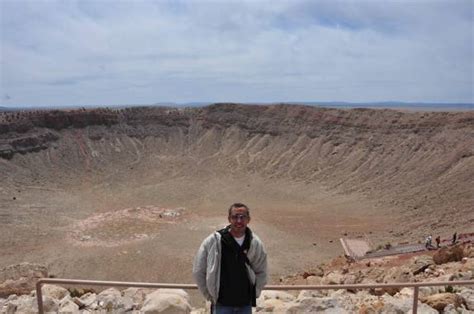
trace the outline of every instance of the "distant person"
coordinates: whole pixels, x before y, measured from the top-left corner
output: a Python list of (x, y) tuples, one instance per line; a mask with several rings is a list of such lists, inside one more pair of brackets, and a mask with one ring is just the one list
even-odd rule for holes
[(252, 306), (256, 306), (256, 300), (267, 281), (267, 256), (262, 242), (247, 226), (250, 221), (250, 209), (242, 203), (233, 203), (228, 210), (228, 220), (230, 224), (226, 227), (211, 234), (203, 241), (195, 257), (193, 268), (193, 275), (200, 291), (207, 300), (211, 301), (211, 312), (216, 314), (227, 313), (243, 314), (252, 313)]
[(439, 250), (440, 246), (440, 240), (441, 242), (440, 237), (439, 235), (438, 238), (437, 236), (435, 240), (436, 242), (437, 247)]
[(456, 243), (457, 239), (457, 233), (456, 231), (453, 235), (452, 240), (452, 244), (454, 245)]
[(425, 243), (426, 250), (427, 248), (428, 250), (432, 248), (432, 236), (430, 235), (426, 238)]

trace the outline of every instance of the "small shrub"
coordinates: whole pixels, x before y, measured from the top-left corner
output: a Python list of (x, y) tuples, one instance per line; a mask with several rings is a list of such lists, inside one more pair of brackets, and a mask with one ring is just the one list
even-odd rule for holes
[(85, 294), (88, 293), (96, 293), (93, 289), (87, 288), (68, 288), (68, 290), (70, 293), (71, 297), (80, 297)]

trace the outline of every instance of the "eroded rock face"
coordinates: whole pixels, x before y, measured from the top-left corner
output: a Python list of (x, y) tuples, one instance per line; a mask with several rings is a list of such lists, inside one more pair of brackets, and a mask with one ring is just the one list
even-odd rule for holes
[(47, 268), (43, 265), (27, 263), (23, 263), (19, 264), (11, 265), (0, 270), (0, 297), (7, 297), (13, 294), (19, 295), (28, 294), (35, 289), (35, 285), (38, 279), (47, 277), (48, 273)]
[[(398, 208), (416, 215), (426, 209), (442, 212), (448, 217), (455, 211), (461, 216), (471, 210), (472, 197), (466, 197), (472, 190), (471, 184), (474, 171), (472, 164), (474, 141), (472, 136), (474, 112), (447, 113), (443, 112), (400, 112), (392, 110), (343, 110), (293, 105), (256, 106), (233, 104), (218, 104), (202, 108), (184, 109), (154, 107), (150, 108), (15, 112), (0, 114), (0, 158), (9, 159), (0, 170), (12, 178), (18, 177), (17, 164), (25, 168), (24, 178), (30, 178), (30, 169), (34, 169), (54, 184), (59, 180), (50, 177), (50, 173), (60, 173), (66, 183), (70, 177), (63, 171), (84, 163), (89, 171), (101, 170), (107, 163), (113, 168), (124, 167), (135, 161), (135, 156), (162, 156), (163, 151), (171, 157), (192, 157), (192, 161), (207, 160), (217, 168), (234, 169), (239, 173), (255, 173), (265, 178), (294, 179), (311, 182), (320, 182), (328, 186), (336, 186), (346, 192), (369, 192), (375, 198), (382, 194), (385, 202), (396, 202)], [(37, 170), (38, 158), (48, 162)], [(473, 222), (461, 220), (451, 224), (468, 225)], [(449, 176), (444, 175), (448, 169), (454, 170)], [(434, 215), (427, 220), (440, 220)], [(351, 173), (351, 180), (347, 180), (347, 173)], [(411, 193), (413, 187), (417, 188), (417, 193)], [(255, 152), (261, 152), (255, 159)], [(436, 158), (430, 157), (434, 151)], [(432, 197), (441, 194), (442, 198)]]

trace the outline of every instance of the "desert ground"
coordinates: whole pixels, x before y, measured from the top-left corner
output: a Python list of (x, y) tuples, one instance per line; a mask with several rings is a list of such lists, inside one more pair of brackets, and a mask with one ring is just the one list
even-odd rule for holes
[(227, 224), (227, 209), (233, 202), (245, 202), (251, 209), (251, 228), (264, 242), (268, 251), (271, 282), (343, 254), (339, 237), (362, 237), (370, 240), (372, 244), (422, 241), (426, 233), (448, 237), (454, 232), (472, 232), (474, 218), (474, 112), (406, 112), (371, 109), (329, 109), (300, 106), (256, 106), (229, 104), (218, 104), (209, 107), (188, 109), (152, 108), (11, 112), (0, 113), (0, 267), (23, 262), (43, 263), (54, 276), (64, 278), (158, 282), (190, 283), (193, 257), (203, 239), (209, 234)]

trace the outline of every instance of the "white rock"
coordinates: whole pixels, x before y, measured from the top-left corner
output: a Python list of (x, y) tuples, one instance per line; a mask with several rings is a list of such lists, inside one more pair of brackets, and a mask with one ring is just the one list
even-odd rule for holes
[[(413, 304), (413, 300), (409, 298), (399, 298), (393, 297), (387, 294), (386, 294), (382, 296), (382, 300), (384, 304), (383, 308), (382, 309), (382, 313), (406, 313), (412, 309)], [(421, 302), (418, 303), (421, 304)]]
[[(438, 293), (439, 293), (439, 287), (435, 286), (433, 287), (419, 287), (419, 297), (423, 297)], [(414, 292), (414, 288), (405, 287), (400, 290), (395, 296), (401, 298), (413, 298)]]
[(257, 306), (256, 311), (259, 312), (273, 312), (280, 313), (285, 312), (288, 307), (290, 303), (291, 302), (285, 302), (279, 299), (267, 299), (260, 302), (257, 302)]
[(301, 290), (297, 298), (298, 301), (305, 298), (319, 297), (323, 297), (327, 295), (322, 291), (320, 290)]
[(329, 273), (323, 277), (321, 283), (325, 285), (332, 284), (340, 284), (342, 283), (344, 278), (343, 275), (338, 272), (331, 272)]
[(70, 299), (60, 304), (59, 311), (59, 313), (77, 313), (79, 310), (79, 306), (75, 303), (74, 303), (72, 299)]
[(340, 300), (327, 297), (323, 298), (309, 298), (303, 299), (297, 302), (293, 302), (288, 308), (288, 313), (349, 313), (354, 312), (346, 309)]
[(137, 288), (131, 287), (133, 288), (128, 288), (122, 291), (122, 295), (125, 297), (129, 297), (137, 304), (143, 304), (147, 294), (151, 293), (155, 290), (142, 288)]
[(182, 289), (170, 289), (160, 288), (162, 289), (158, 289), (155, 291), (161, 294), (169, 294), (176, 295), (180, 296), (185, 299), (189, 302), (189, 296), (187, 292)]
[(7, 302), (3, 307), (1, 310), (3, 311), (0, 313), (12, 314), (16, 312), (17, 306), (15, 303), (11, 303)]
[[(437, 314), (440, 313), (436, 310), (432, 308), (426, 304), (419, 302), (418, 301), (418, 305), (417, 312), (421, 314)], [(410, 310), (406, 313), (408, 314), (412, 314), (413, 313), (412, 310)]]
[(95, 309), (99, 306), (98, 305), (97, 295), (93, 293), (89, 292), (80, 297), (79, 300), (85, 308), (86, 307), (87, 307), (91, 309)]
[(14, 302), (16, 306), (16, 313), (28, 314), (31, 313), (36, 313), (38, 312), (36, 298), (26, 295), (20, 295)]
[(12, 301), (18, 299), (18, 296), (14, 294), (13, 295), (9, 295), (7, 299), (7, 301)]
[(270, 299), (274, 299), (281, 300), (285, 302), (287, 302), (295, 300), (295, 296), (287, 292), (282, 291), (270, 290), (263, 290), (259, 298), (265, 300)]
[(463, 289), (459, 294), (464, 300), (465, 303), (468, 310), (474, 311), (474, 290), (472, 289)]
[(104, 309), (108, 311), (111, 311), (123, 308), (122, 296), (120, 291), (114, 288), (110, 288), (108, 289), (103, 291), (97, 295), (97, 301), (99, 308)]
[[(48, 296), (43, 296), (43, 309), (45, 313), (51, 312), (55, 313), (58, 311), (59, 307), (59, 301)], [(37, 306), (36, 307), (37, 309)]]
[(187, 299), (177, 294), (173, 294), (161, 293), (158, 290), (152, 293), (147, 295), (144, 303), (142, 308), (140, 312), (145, 314), (164, 313), (191, 313), (191, 307)]
[(459, 310), (458, 312), (453, 304), (448, 304), (443, 310), (443, 314), (459, 314), (460, 312)]
[(332, 290), (328, 295), (332, 298), (343, 298), (348, 296), (349, 294), (350, 293), (343, 289), (339, 289), (337, 290)]
[[(412, 313), (413, 303), (413, 298), (399, 298), (393, 297), (389, 295), (384, 295), (382, 298), (384, 305), (382, 309), (381, 308), (381, 313)], [(418, 313), (431, 314), (436, 314), (439, 312), (427, 305), (418, 301)]]
[(108, 296), (121, 297), (122, 295), (120, 291), (118, 289), (114, 288), (110, 288), (103, 291), (98, 294), (99, 297), (104, 296)]
[(65, 296), (69, 294), (68, 290), (60, 286), (48, 284), (44, 284), (42, 287), (42, 293), (44, 296), (48, 296), (54, 299), (60, 300), (64, 298)]

